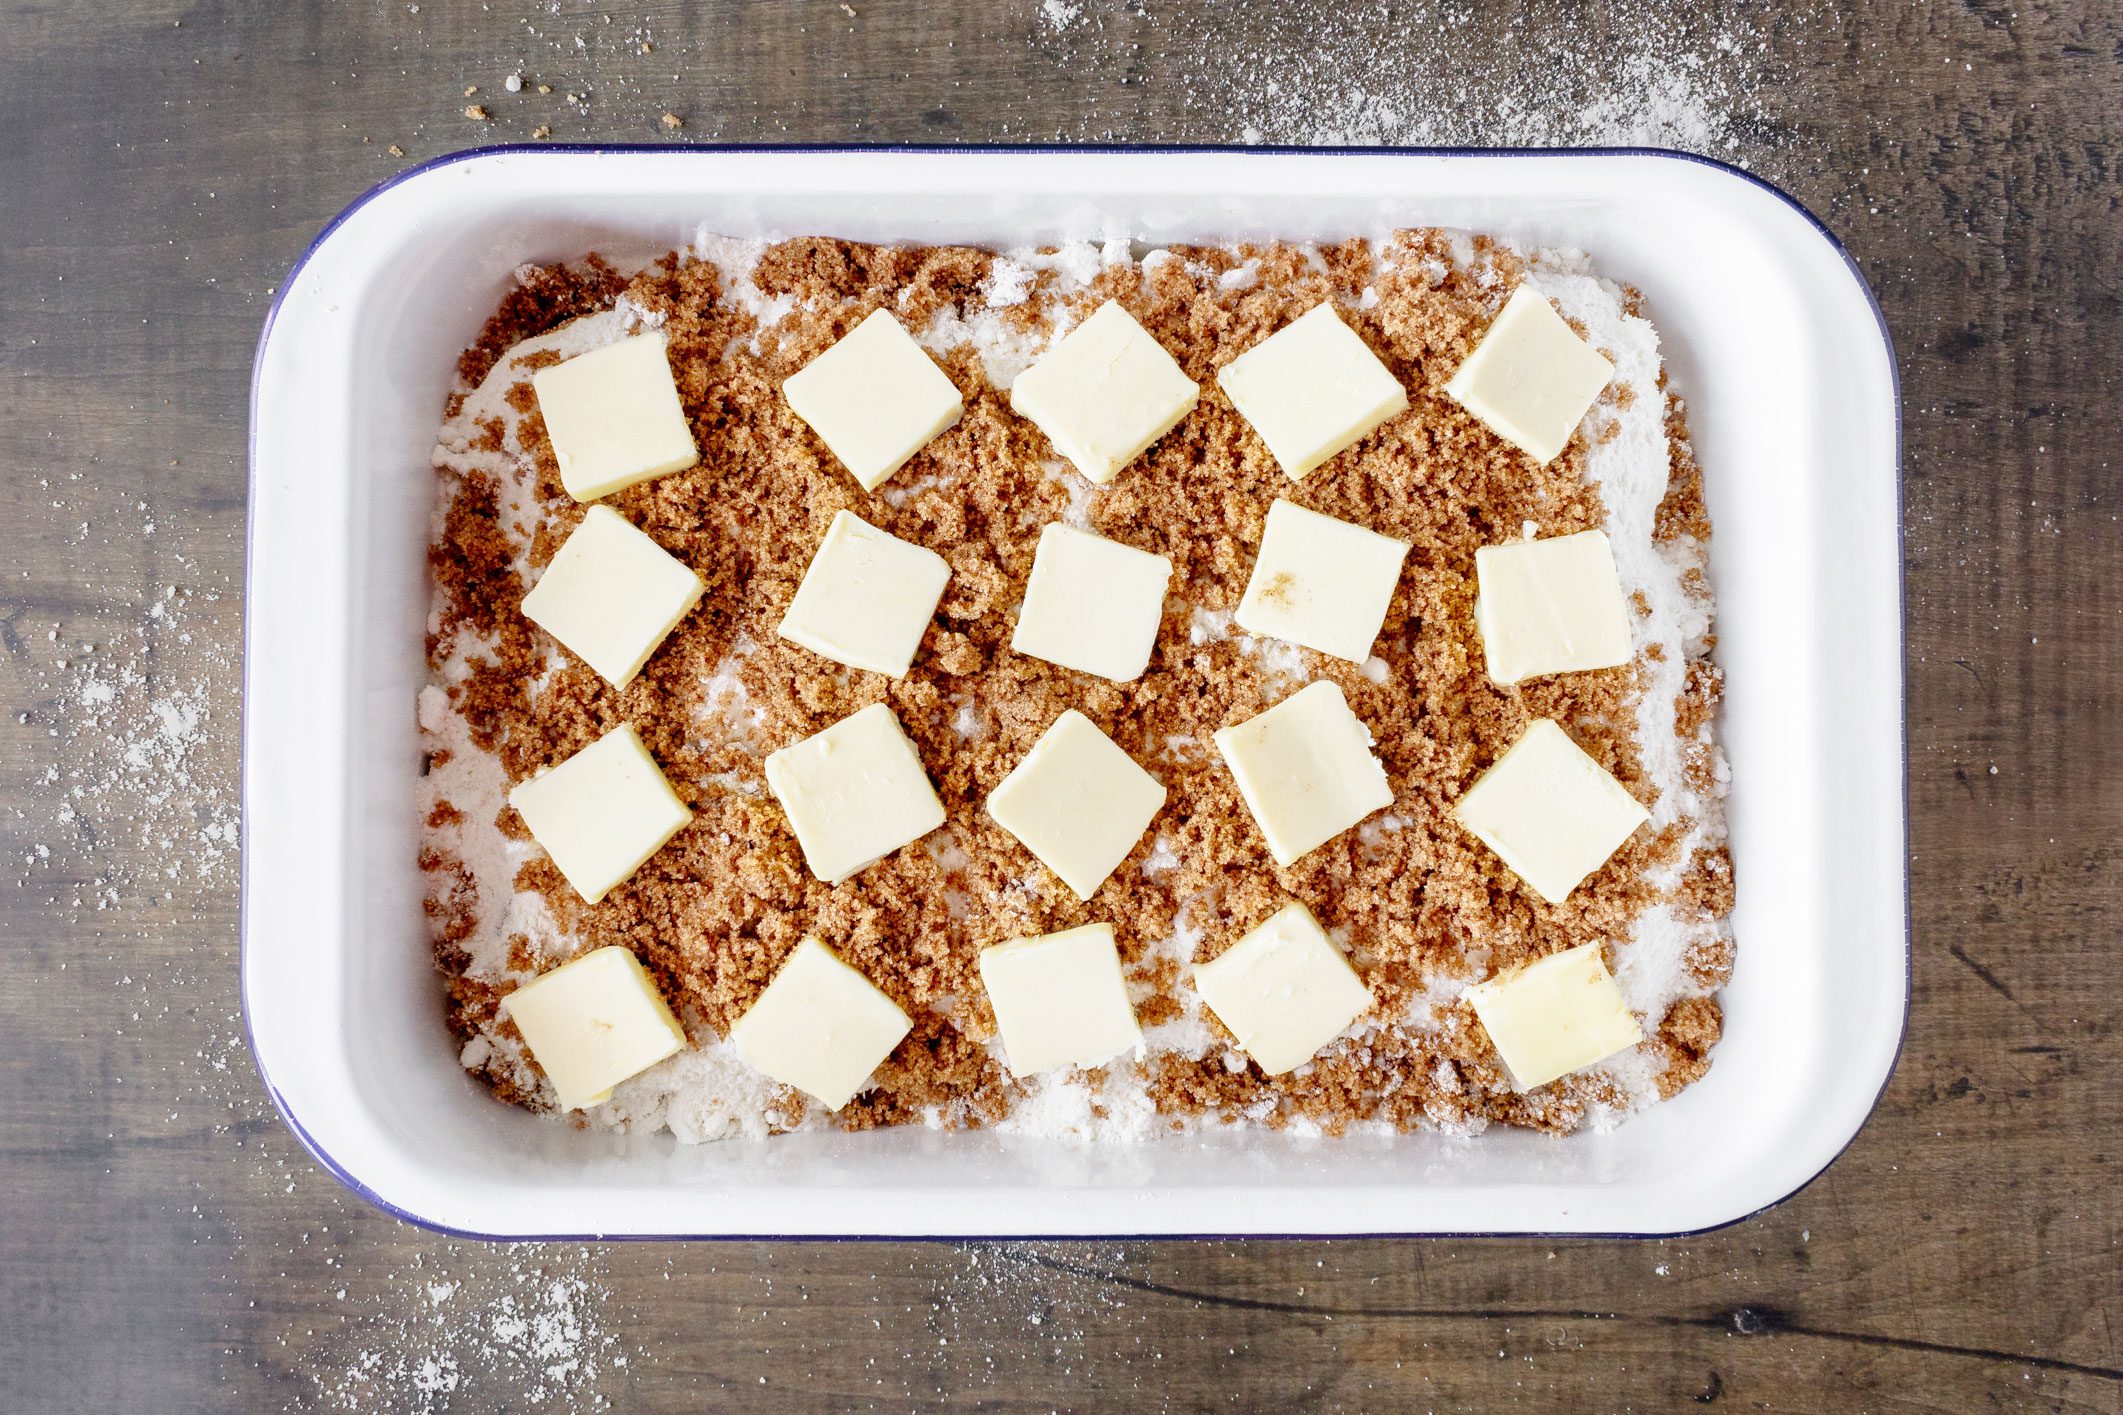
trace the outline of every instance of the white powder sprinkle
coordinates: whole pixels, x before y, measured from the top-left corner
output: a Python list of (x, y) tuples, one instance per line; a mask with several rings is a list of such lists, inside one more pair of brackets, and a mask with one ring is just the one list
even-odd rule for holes
[(1082, 5), (1064, 0), (1041, 0), (1040, 13), (1043, 24), (1051, 31), (1060, 32), (1068, 29), (1078, 23), (1082, 15)]
[[(1442, 0), (1408, 0), (1366, 12), (1301, 4), (1256, 12), (1244, 26), (1226, 23), (1220, 10), (1143, 10), (1130, 35), (1180, 59), (1175, 83), (1181, 116), (1196, 131), (1250, 143), (1326, 146), (1390, 145), (1503, 147), (1648, 146), (1680, 148), (1744, 162), (1770, 122), (1769, 97), (1789, 81), (1755, 12), (1690, 13), (1658, 0), (1619, 0), (1596, 7), (1526, 7), (1504, 20)], [(1043, 12), (1041, 44), (1089, 58), (1111, 44), (1106, 14), (1090, 9), (1070, 27), (1052, 23)], [(1814, 17), (1799, 6), (1779, 10), (1784, 43), (1796, 42)], [(1114, 116), (1093, 107), (1074, 136), (1095, 136)]]
[[(18, 715), (21, 726), (43, 722), (54, 759), (34, 795), (55, 833), (30, 847), (29, 858), (40, 869), (60, 862), (81, 880), (51, 900), (79, 910), (170, 896), (174, 885), (217, 886), (233, 878), (239, 829), (234, 767), (240, 670), (235, 654), (219, 646), (235, 637), (229, 628), (194, 633), (195, 619), (233, 625), (235, 606), (219, 589), (170, 584), (139, 607), (137, 626), (114, 632), (100, 643), (77, 642), (47, 666), (30, 668), (45, 707)], [(33, 871), (23, 871), (17, 886), (28, 888)]]
[(342, 1290), (336, 1330), (304, 1365), (311, 1388), (305, 1406), (337, 1411), (439, 1414), (470, 1398), (482, 1408), (569, 1409), (610, 1407), (599, 1386), (628, 1366), (632, 1355), (613, 1328), (625, 1320), (602, 1276), (602, 1253), (585, 1247), (486, 1248), (449, 1242), (423, 1253), (352, 1302)]

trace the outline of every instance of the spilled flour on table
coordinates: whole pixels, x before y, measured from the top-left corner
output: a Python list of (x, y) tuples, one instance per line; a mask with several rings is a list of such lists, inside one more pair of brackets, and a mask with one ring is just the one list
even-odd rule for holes
[(602, 1278), (601, 1251), (587, 1247), (487, 1248), (449, 1243), (386, 1275), (382, 1286), (359, 1297), (340, 1288), (335, 1312), (341, 1324), (314, 1361), (303, 1363), (314, 1387), (289, 1408), (349, 1411), (437, 1412), (492, 1403), (513, 1408), (609, 1409), (613, 1402), (597, 1388), (626, 1370), (639, 1350), (625, 1344), (614, 1329), (613, 1294)]
[[(1117, 50), (1138, 45), (1173, 56), (1179, 72), (1138, 81), (1153, 95), (1178, 82), (1185, 133), (1165, 132), (1164, 138), (1316, 146), (1660, 146), (1743, 159), (1769, 128), (1769, 99), (1782, 73), (1773, 56), (1768, 10), (1706, 16), (1656, 0), (1625, 0), (1600, 7), (1520, 11), (1504, 24), (1443, 0), (1423, 0), (1371, 8), (1305, 3), (1250, 12), (1244, 25), (1231, 24), (1222, 10), (1186, 11), (1154, 3), (1045, 2), (1034, 44), (1072, 62), (1099, 67)], [(1123, 115), (1120, 102), (1094, 92), (1077, 138), (1095, 137)], [(1803, 5), (1778, 16), (1786, 25), (1804, 22)]]
[(134, 622), (106, 639), (54, 625), (45, 632), (43, 660), (28, 670), (38, 705), (18, 712), (17, 725), (44, 729), (49, 763), (35, 780), (34, 804), (9, 807), (16, 820), (36, 825), (19, 861), (17, 886), (26, 889), (60, 865), (49, 902), (79, 909), (107, 909), (138, 893), (171, 901), (177, 885), (233, 885), (237, 858), (239, 797), (233, 774), (220, 769), (233, 758), (239, 718), (239, 655), (218, 636), (194, 631), (194, 620), (219, 617), (222, 590), (167, 583), (138, 608)]
[[(863, 135), (913, 137), (944, 116), (954, 140), (1476, 146), (1657, 146), (1713, 155), (1744, 165), (1764, 151), (1799, 140), (1800, 126), (1776, 116), (1794, 109), (1792, 52), (1839, 18), (1818, 0), (1720, 7), (1715, 14), (1667, 0), (1620, 0), (1600, 6), (1516, 7), (1501, 20), (1447, 0), (1405, 0), (1370, 6), (1315, 0), (1245, 10), (1161, 0), (1011, 0), (964, 10), (964, 22), (951, 28), (894, 25), (863, 4), (794, 7), (792, 37), (819, 56), (828, 91), (863, 84)], [(754, 141), (848, 137), (782, 110), (761, 111), (736, 94), (716, 109), (691, 75), (728, 66), (727, 40), (712, 23), (688, 27), (572, 14), (555, 2), (496, 30), (494, 60), (463, 76), (481, 85), (479, 136), (524, 139), (666, 136), (659, 115), (678, 112), (689, 139)], [(966, 77), (999, 50), (1028, 45), (1035, 62), (1021, 65), (1030, 98), (982, 108)], [(460, 92), (447, 90), (444, 124), (404, 135), (425, 137), (406, 161), (464, 143)], [(1025, 110), (1072, 115), (1057, 126), (1024, 120)], [(910, 73), (898, 56), (919, 55), (929, 73)], [(413, 35), (426, 27), (414, 8), (401, 21)]]

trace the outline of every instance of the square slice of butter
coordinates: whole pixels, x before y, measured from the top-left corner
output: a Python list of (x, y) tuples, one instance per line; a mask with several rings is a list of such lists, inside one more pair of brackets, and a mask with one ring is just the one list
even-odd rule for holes
[(1172, 569), (1170, 559), (1055, 522), (1043, 529), (1011, 644), (1012, 650), (1117, 682), (1133, 681), (1145, 672), (1153, 652)]
[(617, 688), (625, 689), (674, 626), (699, 602), (705, 586), (695, 572), (609, 506), (591, 505), (578, 526), (558, 550), (539, 581), (522, 600), (522, 612)]
[(1613, 375), (1613, 367), (1599, 352), (1580, 339), (1549, 301), (1524, 283), (1516, 289), (1477, 346), (1448, 382), (1447, 393), (1500, 437), (1545, 465), (1562, 452), (1576, 428)]
[(899, 678), (907, 673), (951, 574), (949, 566), (938, 553), (881, 531), (844, 509), (835, 515), (777, 630), (780, 636), (846, 666)]
[(1511, 748), (1463, 795), (1453, 809), (1455, 817), (1549, 903), (1561, 903), (1648, 819), (1648, 812), (1621, 784), (1550, 719), (1534, 721)]
[(911, 1019), (886, 993), (815, 938), (802, 939), (760, 997), (732, 1027), (728, 1039), (749, 1064), (776, 1081), (804, 1092), (835, 1112), (855, 1096), (911, 1029)]
[(879, 308), (842, 339), (784, 382), (783, 393), (791, 407), (866, 490), (874, 490), (932, 439), (961, 420), (963, 405), (959, 390), (892, 314)]
[(1578, 534), (1483, 547), (1476, 551), (1478, 591), (1474, 613), (1490, 677), (1503, 686), (1554, 673), (1610, 668), (1626, 664), (1632, 656), (1631, 622), (1609, 542), (1602, 531), (1586, 531)]
[(1319, 680), (1245, 722), (1217, 731), (1214, 739), (1277, 863), (1285, 867), (1393, 801), (1393, 792), (1372, 749), (1371, 733), (1348, 706), (1339, 685)]
[(534, 837), (579, 894), (592, 905), (625, 880), (691, 820), (691, 810), (672, 789), (631, 724), (623, 724), (553, 768), (516, 785), (508, 798)]
[(1181, 421), (1198, 401), (1199, 389), (1164, 348), (1119, 304), (1108, 300), (1019, 376), (1009, 390), (1012, 409), (1036, 424), (1063, 456), (1091, 481), (1103, 485)]
[(770, 754), (764, 766), (769, 787), (784, 809), (812, 874), (833, 885), (943, 824), (946, 814), (914, 747), (891, 708), (881, 703), (864, 708), (817, 734)]
[(1239, 412), (1260, 436), (1288, 476), (1299, 480), (1409, 406), (1406, 390), (1363, 340), (1339, 318), (1331, 304), (1321, 304), (1230, 362), (1216, 378)]
[(1072, 709), (1064, 711), (988, 798), (987, 809), (992, 817), (1059, 877), (1079, 899), (1087, 902), (1136, 845), (1167, 798), (1166, 789), (1086, 717)]
[(1203, 1000), (1267, 1075), (1281, 1075), (1307, 1062), (1372, 1004), (1371, 993), (1304, 904), (1292, 902), (1276, 912), (1216, 958), (1195, 968), (1193, 981)]
[(981, 977), (998, 1022), (1010, 1072), (1025, 1078), (1067, 1066), (1096, 1067), (1141, 1044), (1141, 1034), (1125, 987), (1112, 925), (1100, 923), (1037, 937), (1017, 939), (982, 951), (977, 959)]
[(645, 480), (696, 465), (699, 456), (690, 425), (680, 404), (662, 335), (653, 333), (634, 336), (536, 371), (532, 376), (533, 390), (567, 493), (580, 503), (593, 501)]
[(597, 949), (545, 973), (506, 996), (501, 1007), (520, 1033), (531, 1055), (554, 1087), (561, 1107), (572, 1111), (603, 1102), (615, 1086), (687, 1046), (687, 1037), (651, 976), (628, 948), (612, 946)]
[(1387, 614), (1409, 544), (1277, 498), (1268, 511), (1260, 552), (1234, 618), (1248, 632), (1284, 639), (1354, 663), (1366, 661)]
[(1520, 1091), (1530, 1090), (1628, 1049), (1642, 1040), (1642, 1030), (1605, 965), (1601, 944), (1595, 941), (1546, 957), (1468, 988), (1467, 998)]

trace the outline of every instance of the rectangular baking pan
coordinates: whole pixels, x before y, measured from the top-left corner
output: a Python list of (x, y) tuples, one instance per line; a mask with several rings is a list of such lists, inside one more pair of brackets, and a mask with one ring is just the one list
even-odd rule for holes
[[(1898, 1053), (1908, 994), (1897, 390), (1884, 322), (1856, 267), (1821, 225), (1772, 186), (1716, 163), (1653, 151), (1582, 152), (539, 149), (464, 152), (409, 171), (356, 202), (317, 238), (278, 293), (257, 352), (252, 405), (245, 660), (242, 960), (244, 1007), (261, 1076), (284, 1118), (323, 1165), (375, 1204), (437, 1230), (491, 1237), (1550, 1233), (1666, 1234), (1722, 1225), (1794, 1194), (1842, 1151), (1870, 1112)], [(522, 265), (612, 248), (649, 255), (715, 233), (1012, 246), (1119, 235), (1154, 244), (1274, 237), (1326, 240), (1413, 225), (1447, 225), (1589, 250), (1602, 272), (1641, 287), (1689, 411), (1711, 511), (1738, 899), (1725, 1035), (1705, 1080), (1609, 1133), (1311, 1138), (1235, 1130), (1112, 1147), (991, 1134), (904, 1130), (701, 1145), (581, 1132), (498, 1103), (457, 1066), (422, 914), (416, 804), (432, 445), (456, 361)]]

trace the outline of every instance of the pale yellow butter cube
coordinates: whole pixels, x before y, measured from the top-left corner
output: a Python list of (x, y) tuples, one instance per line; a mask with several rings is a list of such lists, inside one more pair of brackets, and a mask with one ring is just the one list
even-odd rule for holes
[(1290, 478), (1299, 480), (1409, 406), (1406, 390), (1359, 336), (1338, 317), (1332, 305), (1323, 303), (1227, 364), (1217, 375), (1217, 381)]
[(1117, 682), (1133, 681), (1146, 670), (1153, 652), (1172, 569), (1170, 559), (1055, 522), (1043, 530), (1011, 643), (1012, 650)]
[(782, 637), (849, 667), (900, 677), (907, 673), (951, 574), (948, 564), (934, 551), (892, 536), (845, 510), (836, 513), (776, 632)]
[(617, 946), (600, 948), (545, 973), (511, 993), (502, 1001), (502, 1011), (515, 1025), (530, 1052), (554, 1088), (562, 1109), (580, 1109), (606, 1101), (612, 1088), (683, 1048), (688, 1038), (655, 984), (631, 950)]
[(672, 789), (630, 723), (622, 725), (553, 768), (516, 785), (508, 799), (564, 877), (592, 905), (625, 880), (691, 820), (691, 810)]
[(959, 422), (964, 407), (957, 388), (892, 314), (880, 308), (847, 335), (784, 382), (783, 393), (791, 407), (866, 490), (873, 490), (937, 435)]
[(1558, 456), (1614, 372), (1610, 362), (1578, 336), (1548, 300), (1523, 283), (1516, 289), (1482, 339), (1446, 385), (1448, 394), (1499, 436), (1544, 465)]
[(986, 805), (991, 816), (1056, 874), (1080, 899), (1087, 902), (1138, 842), (1165, 801), (1167, 790), (1083, 714), (1066, 709), (990, 796)]
[(1371, 748), (1371, 733), (1349, 707), (1339, 685), (1320, 680), (1249, 720), (1216, 732), (1214, 740), (1278, 864), (1287, 866), (1393, 801), (1393, 791)]
[(839, 1110), (860, 1091), (875, 1070), (911, 1030), (911, 1019), (891, 998), (822, 943), (808, 937), (800, 942), (767, 988), (730, 1030), (729, 1040), (748, 1063), (776, 1081), (807, 1093), (831, 1110)]
[(1025, 1078), (1067, 1066), (1097, 1067), (1142, 1044), (1141, 1034), (1129, 1000), (1111, 924), (1094, 924), (1043, 936), (1018, 939), (981, 951), (977, 964), (997, 1020), (1011, 1073)]
[(764, 764), (769, 787), (784, 809), (811, 872), (822, 881), (835, 884), (943, 824), (946, 815), (914, 747), (890, 707), (880, 703), (858, 711), (825, 730), (770, 755)]
[(1476, 551), (1478, 590), (1475, 615), (1490, 678), (1504, 686), (1553, 673), (1601, 669), (1625, 665), (1632, 656), (1631, 622), (1609, 542), (1602, 531), (1588, 531), (1572, 535), (1483, 547)]
[(1105, 484), (1194, 409), (1200, 390), (1165, 349), (1119, 304), (1108, 300), (1016, 379), (1009, 391), (1013, 410), (1037, 424), (1063, 456), (1093, 483)]
[(1234, 619), (1251, 633), (1284, 639), (1357, 664), (1366, 661), (1387, 614), (1409, 545), (1359, 526), (1277, 499), (1269, 509), (1260, 552)]
[(1642, 1030), (1606, 967), (1599, 942), (1592, 942), (1549, 956), (1471, 987), (1465, 994), (1520, 1091), (1529, 1090), (1596, 1063), (1641, 1042)]
[(1372, 1004), (1371, 993), (1304, 904), (1293, 902), (1276, 912), (1216, 958), (1194, 968), (1195, 987), (1207, 1005), (1267, 1075), (1284, 1074), (1309, 1061)]
[(699, 602), (705, 586), (696, 573), (607, 505), (592, 505), (522, 603), (523, 614), (555, 637), (615, 687), (625, 689), (674, 626)]
[(1555, 722), (1543, 719), (1533, 722), (1513, 745), (1454, 806), (1455, 817), (1549, 903), (1561, 903), (1649, 818), (1646, 809)]
[(689, 423), (680, 404), (662, 335), (636, 335), (533, 373), (533, 389), (566, 491), (578, 502), (593, 501), (641, 481), (694, 466), (700, 458)]

